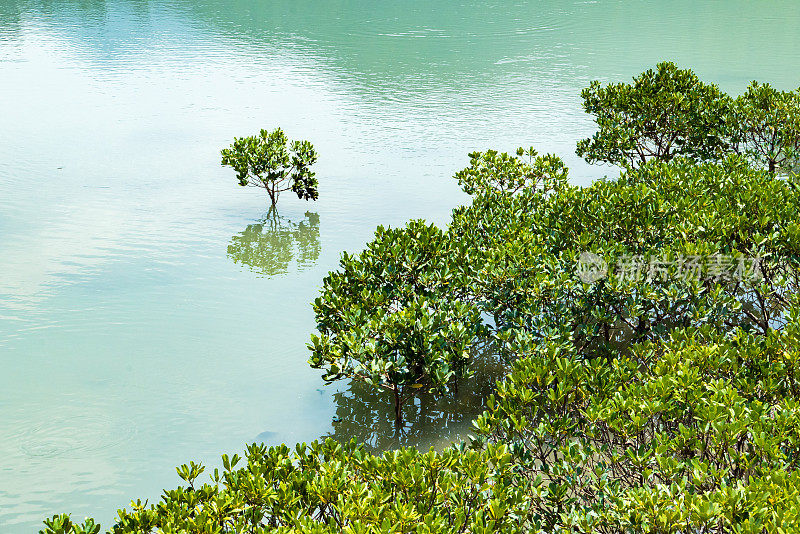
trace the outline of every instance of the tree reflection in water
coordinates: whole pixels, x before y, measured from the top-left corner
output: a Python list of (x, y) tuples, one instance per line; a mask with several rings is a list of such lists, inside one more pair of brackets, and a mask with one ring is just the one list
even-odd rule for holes
[(484, 411), (486, 398), (495, 390), (495, 383), (504, 376), (508, 368), (499, 358), (485, 350), (475, 360), (475, 374), (460, 383), (457, 392), (452, 388), (446, 395), (439, 397), (423, 393), (403, 407), (405, 424), (400, 430), (395, 426), (391, 394), (387, 391), (367, 385), (359, 381), (351, 381), (347, 389), (334, 394), (336, 410), (332, 431), (322, 437), (344, 442), (354, 439), (372, 451), (381, 451), (402, 446), (414, 446), (423, 450), (433, 446), (439, 449), (471, 432), (473, 419)]
[(248, 267), (253, 272), (267, 276), (271, 276), (288, 272), (289, 265), (294, 261), (297, 270), (302, 270), (312, 265), (318, 260), (321, 250), (319, 231), (319, 215), (311, 212), (305, 212), (305, 220), (298, 222), (279, 216), (276, 210), (271, 209), (264, 220), (258, 223), (248, 225), (242, 232), (232, 237), (227, 249), (228, 256), (237, 264)]

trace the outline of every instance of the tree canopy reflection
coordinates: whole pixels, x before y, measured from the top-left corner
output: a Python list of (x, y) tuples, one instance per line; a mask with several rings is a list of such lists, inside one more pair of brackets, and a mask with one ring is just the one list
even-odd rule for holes
[(351, 381), (346, 390), (335, 393), (336, 412), (332, 431), (321, 437), (344, 442), (354, 439), (365, 446), (368, 450), (381, 451), (403, 446), (413, 446), (423, 449), (433, 446), (438, 448), (464, 436), (471, 428), (471, 421), (484, 411), (486, 398), (493, 392), (496, 381), (504, 375), (508, 368), (493, 354), (486, 351), (477, 357), (474, 375), (461, 383), (458, 389), (438, 397), (428, 394), (420, 395), (403, 407), (405, 425), (398, 429), (394, 422), (391, 403), (388, 398), (391, 393), (367, 385), (359, 381)]
[(290, 264), (294, 263), (297, 270), (302, 270), (311, 266), (318, 260), (321, 250), (319, 231), (319, 215), (311, 212), (305, 212), (305, 219), (297, 222), (281, 216), (274, 210), (270, 210), (266, 218), (259, 222), (249, 225), (240, 233), (232, 236), (226, 253), (236, 264), (248, 267), (253, 272), (267, 276), (271, 276), (288, 272)]

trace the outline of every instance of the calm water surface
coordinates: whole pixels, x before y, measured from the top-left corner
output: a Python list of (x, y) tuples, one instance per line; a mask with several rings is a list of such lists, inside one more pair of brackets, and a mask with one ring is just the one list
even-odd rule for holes
[[(590, 79), (623, 80), (663, 59), (673, 59), (736, 94), (754, 77), (786, 89), (800, 86), (800, 5), (795, 1), (452, 1), (84, 0), (0, 0), (0, 533), (35, 533), (42, 517), (61, 511), (108, 520), (133, 497), (151, 498), (178, 482), (172, 467), (190, 459), (215, 464), (221, 452), (239, 452), (246, 441), (297, 442), (328, 435), (357, 438), (379, 449), (394, 445), (387, 399), (354, 387), (326, 387), (307, 363), (306, 341), (315, 324), (309, 303), (343, 250), (360, 250), (378, 224), (398, 224), (419, 217), (446, 224), (451, 209), (465, 199), (450, 176), (466, 164), (469, 150), (532, 145), (564, 155), (578, 184), (613, 170), (583, 166), (573, 155), (575, 141), (592, 131), (580, 108), (578, 92)], [(238, 136), (280, 124), (290, 137), (309, 138), (318, 148), (321, 200), (313, 204), (283, 197), (278, 218), (267, 218), (265, 195), (237, 187), (231, 171), (219, 167), (219, 149)], [(439, 404), (425, 401), (404, 440), (421, 445), (440, 444), (464, 432), (471, 415), (479, 411), (488, 380), (479, 380), (472, 392)]]

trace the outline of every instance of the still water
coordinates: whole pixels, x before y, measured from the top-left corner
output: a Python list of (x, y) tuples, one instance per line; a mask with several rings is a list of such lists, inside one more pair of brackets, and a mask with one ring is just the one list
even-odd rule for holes
[[(336, 266), (340, 252), (360, 250), (378, 224), (398, 225), (414, 217), (446, 224), (451, 208), (465, 200), (451, 177), (473, 149), (533, 146), (565, 156), (577, 184), (614, 170), (588, 167), (574, 157), (574, 143), (592, 130), (580, 108), (579, 91), (590, 79), (623, 80), (663, 59), (673, 59), (736, 94), (754, 77), (786, 89), (800, 86), (800, 5), (794, 0), (645, 1), (611, 0), (482, 1), (134, 0), (0, 0), (0, 533), (35, 533), (42, 517), (62, 510), (107, 521), (133, 497), (152, 498), (178, 481), (172, 467), (190, 459), (215, 464), (221, 452), (239, 452), (247, 441), (295, 442), (326, 436), (355, 437), (378, 449), (394, 445), (388, 400), (347, 384), (326, 387), (307, 363), (306, 341), (315, 324), (310, 305), (326, 272)], [(219, 150), (234, 137), (281, 125), (290, 137), (311, 139), (319, 153), (320, 201), (310, 204), (283, 195), (278, 217), (268, 217), (265, 194), (237, 186), (232, 172), (219, 166)], [(488, 378), (455, 399), (419, 407), (404, 442), (436, 446), (466, 431), (470, 416), (479, 411)]]

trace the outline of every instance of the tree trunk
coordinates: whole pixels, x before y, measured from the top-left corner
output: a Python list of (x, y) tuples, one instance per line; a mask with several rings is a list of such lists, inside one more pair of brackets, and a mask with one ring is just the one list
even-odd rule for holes
[(265, 189), (266, 189), (270, 198), (272, 207), (276, 207), (278, 194), (276, 190), (268, 185), (266, 185)]
[(402, 409), (402, 402), (400, 393), (398, 385), (393, 388), (394, 399), (395, 417), (395, 425), (400, 428), (403, 424)]

